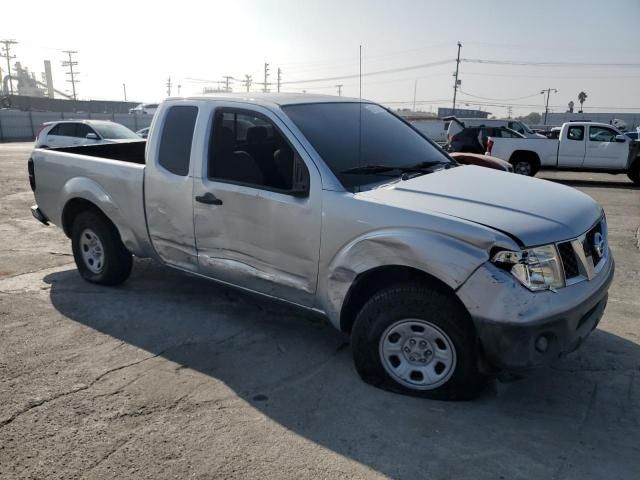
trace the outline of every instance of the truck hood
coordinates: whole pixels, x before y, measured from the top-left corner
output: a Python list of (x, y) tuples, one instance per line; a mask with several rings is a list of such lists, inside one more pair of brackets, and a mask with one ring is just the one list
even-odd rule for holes
[(598, 219), (602, 213), (601, 207), (589, 196), (573, 188), (547, 181), (475, 166), (462, 166), (436, 172), (357, 194), (359, 198), (405, 209), (428, 213), (433, 212), (459, 218), (490, 227), (515, 237), (525, 246), (533, 246), (575, 238), (588, 230)]

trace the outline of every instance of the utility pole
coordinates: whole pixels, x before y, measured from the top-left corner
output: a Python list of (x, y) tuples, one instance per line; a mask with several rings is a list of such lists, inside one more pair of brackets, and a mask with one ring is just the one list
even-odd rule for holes
[(264, 65), (264, 81), (263, 92), (266, 93), (269, 91), (268, 86), (269, 85), (268, 81), (269, 71), (269, 64), (265, 62)]
[(547, 89), (543, 89), (540, 93), (544, 95), (545, 93), (547, 94), (546, 101), (545, 111), (544, 120), (543, 124), (546, 125), (548, 112), (549, 110), (549, 100), (551, 91), (552, 91), (557, 94), (558, 90), (553, 88), (549, 88)]
[(170, 97), (171, 95), (171, 85), (172, 87), (171, 81), (171, 77), (169, 76), (166, 83), (167, 91), (167, 96)]
[(244, 87), (245, 85), (246, 91), (247, 92), (249, 92), (252, 84), (252, 76), (247, 74), (245, 74), (245, 79), (243, 82)]
[(178, 84), (180, 85), (177, 85), (178, 92), (178, 96), (180, 96), (181, 89), (182, 85)]
[(281, 69), (282, 68), (278, 67), (277, 72), (277, 93), (280, 93), (281, 81)]
[(223, 76), (223, 78), (225, 81), (225, 90), (226, 92), (230, 92), (231, 91), (230, 86), (230, 80), (234, 77), (228, 76)]
[(4, 46), (2, 50), (2, 57), (6, 58), (10, 90), (10, 94), (13, 95), (13, 84), (11, 72), (11, 59), (17, 58), (15, 56), (10, 54), (11, 46), (18, 43), (14, 40), (7, 39), (0, 41)]
[(126, 85), (124, 82), (122, 85), (123, 86), (124, 98), (124, 102), (127, 102), (127, 98)]
[(508, 118), (511, 119), (512, 117), (512, 106), (510, 105), (509, 104), (507, 108), (508, 112)]
[(458, 79), (460, 59), (460, 53), (462, 45), (458, 40), (457, 44), (458, 48), (456, 63), (456, 70), (454, 75), (455, 79), (454, 83), (453, 110), (452, 114), (455, 116), (456, 110), (456, 100), (457, 92), (458, 88), (462, 81)]
[(342, 96), (342, 90), (343, 84), (338, 84), (337, 86), (336, 84), (338, 95), (338, 96)]
[(68, 54), (68, 61), (63, 61), (61, 66), (69, 67), (69, 72), (66, 74), (70, 76), (70, 80), (66, 80), (72, 84), (72, 93), (74, 101), (77, 100), (75, 84), (79, 82), (74, 77), (80, 72), (74, 72), (73, 67), (79, 64), (78, 62), (73, 60), (73, 55), (78, 52), (69, 50), (62, 52)]

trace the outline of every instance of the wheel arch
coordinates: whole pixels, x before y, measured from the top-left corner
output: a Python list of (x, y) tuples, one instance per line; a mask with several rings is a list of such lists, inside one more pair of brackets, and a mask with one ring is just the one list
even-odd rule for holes
[[(342, 247), (320, 273), (321, 280), (318, 287), (318, 305), (337, 329), (348, 330), (354, 314), (353, 304), (348, 305), (354, 298), (354, 292), (360, 293), (373, 285), (379, 285), (386, 275), (396, 283), (400, 280), (415, 279), (447, 287), (448, 291), (455, 291), (466, 281), (476, 268), (489, 258), (489, 249), (495, 245), (512, 245), (513, 241), (490, 229), (472, 223), (447, 221), (449, 234), (421, 228), (392, 228), (373, 231), (355, 239)], [(434, 221), (432, 228), (438, 224)]]
[(403, 283), (409, 283), (418, 284), (450, 295), (466, 312), (467, 309), (457, 296), (454, 289), (441, 280), (430, 274), (417, 268), (405, 265), (388, 265), (371, 268), (357, 275), (346, 294), (340, 314), (340, 329), (345, 332), (350, 332), (352, 328), (358, 313), (369, 299), (377, 293), (385, 288)]
[(91, 211), (96, 213), (103, 217), (118, 231), (117, 227), (115, 224), (104, 211), (93, 202), (81, 197), (74, 197), (67, 201), (62, 211), (61, 220), (61, 226), (65, 234), (70, 238), (72, 233), (73, 223), (79, 214), (86, 211)]
[(539, 169), (541, 165), (541, 161), (539, 156), (536, 152), (529, 150), (515, 150), (511, 155), (509, 159), (509, 163), (513, 164), (519, 159), (526, 159), (532, 162), (534, 168), (532, 173), (534, 173)]

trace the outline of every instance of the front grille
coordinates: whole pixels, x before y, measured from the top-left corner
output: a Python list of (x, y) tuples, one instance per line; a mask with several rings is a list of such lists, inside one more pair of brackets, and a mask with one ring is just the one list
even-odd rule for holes
[(564, 269), (566, 279), (571, 279), (576, 277), (580, 275), (578, 264), (574, 250), (571, 242), (566, 242), (558, 244), (558, 248)]
[(606, 220), (604, 218), (587, 232), (579, 237), (572, 240), (556, 244), (558, 251), (564, 270), (567, 285), (594, 278), (606, 262), (607, 250), (608, 250), (607, 239)]

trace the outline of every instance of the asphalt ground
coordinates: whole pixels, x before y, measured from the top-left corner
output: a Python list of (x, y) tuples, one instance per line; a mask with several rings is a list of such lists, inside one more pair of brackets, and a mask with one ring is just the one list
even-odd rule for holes
[(89, 478), (295, 478), (526, 479), (640, 479), (640, 256), (638, 230), (640, 223), (640, 191), (625, 176), (573, 173), (544, 173), (539, 176), (569, 185), (588, 193), (605, 207), (617, 270), (603, 321), (577, 352), (517, 383), (494, 383), (474, 402), (452, 403), (417, 399), (380, 391), (361, 382), (352, 366), (349, 338), (319, 319), (297, 310), (178, 273), (150, 261), (136, 261), (131, 279), (118, 288), (97, 287), (81, 280), (73, 263), (69, 241), (58, 228), (41, 226), (28, 212), (34, 198), (26, 181), (26, 164), (31, 144), (0, 144), (0, 478), (56, 479)]

